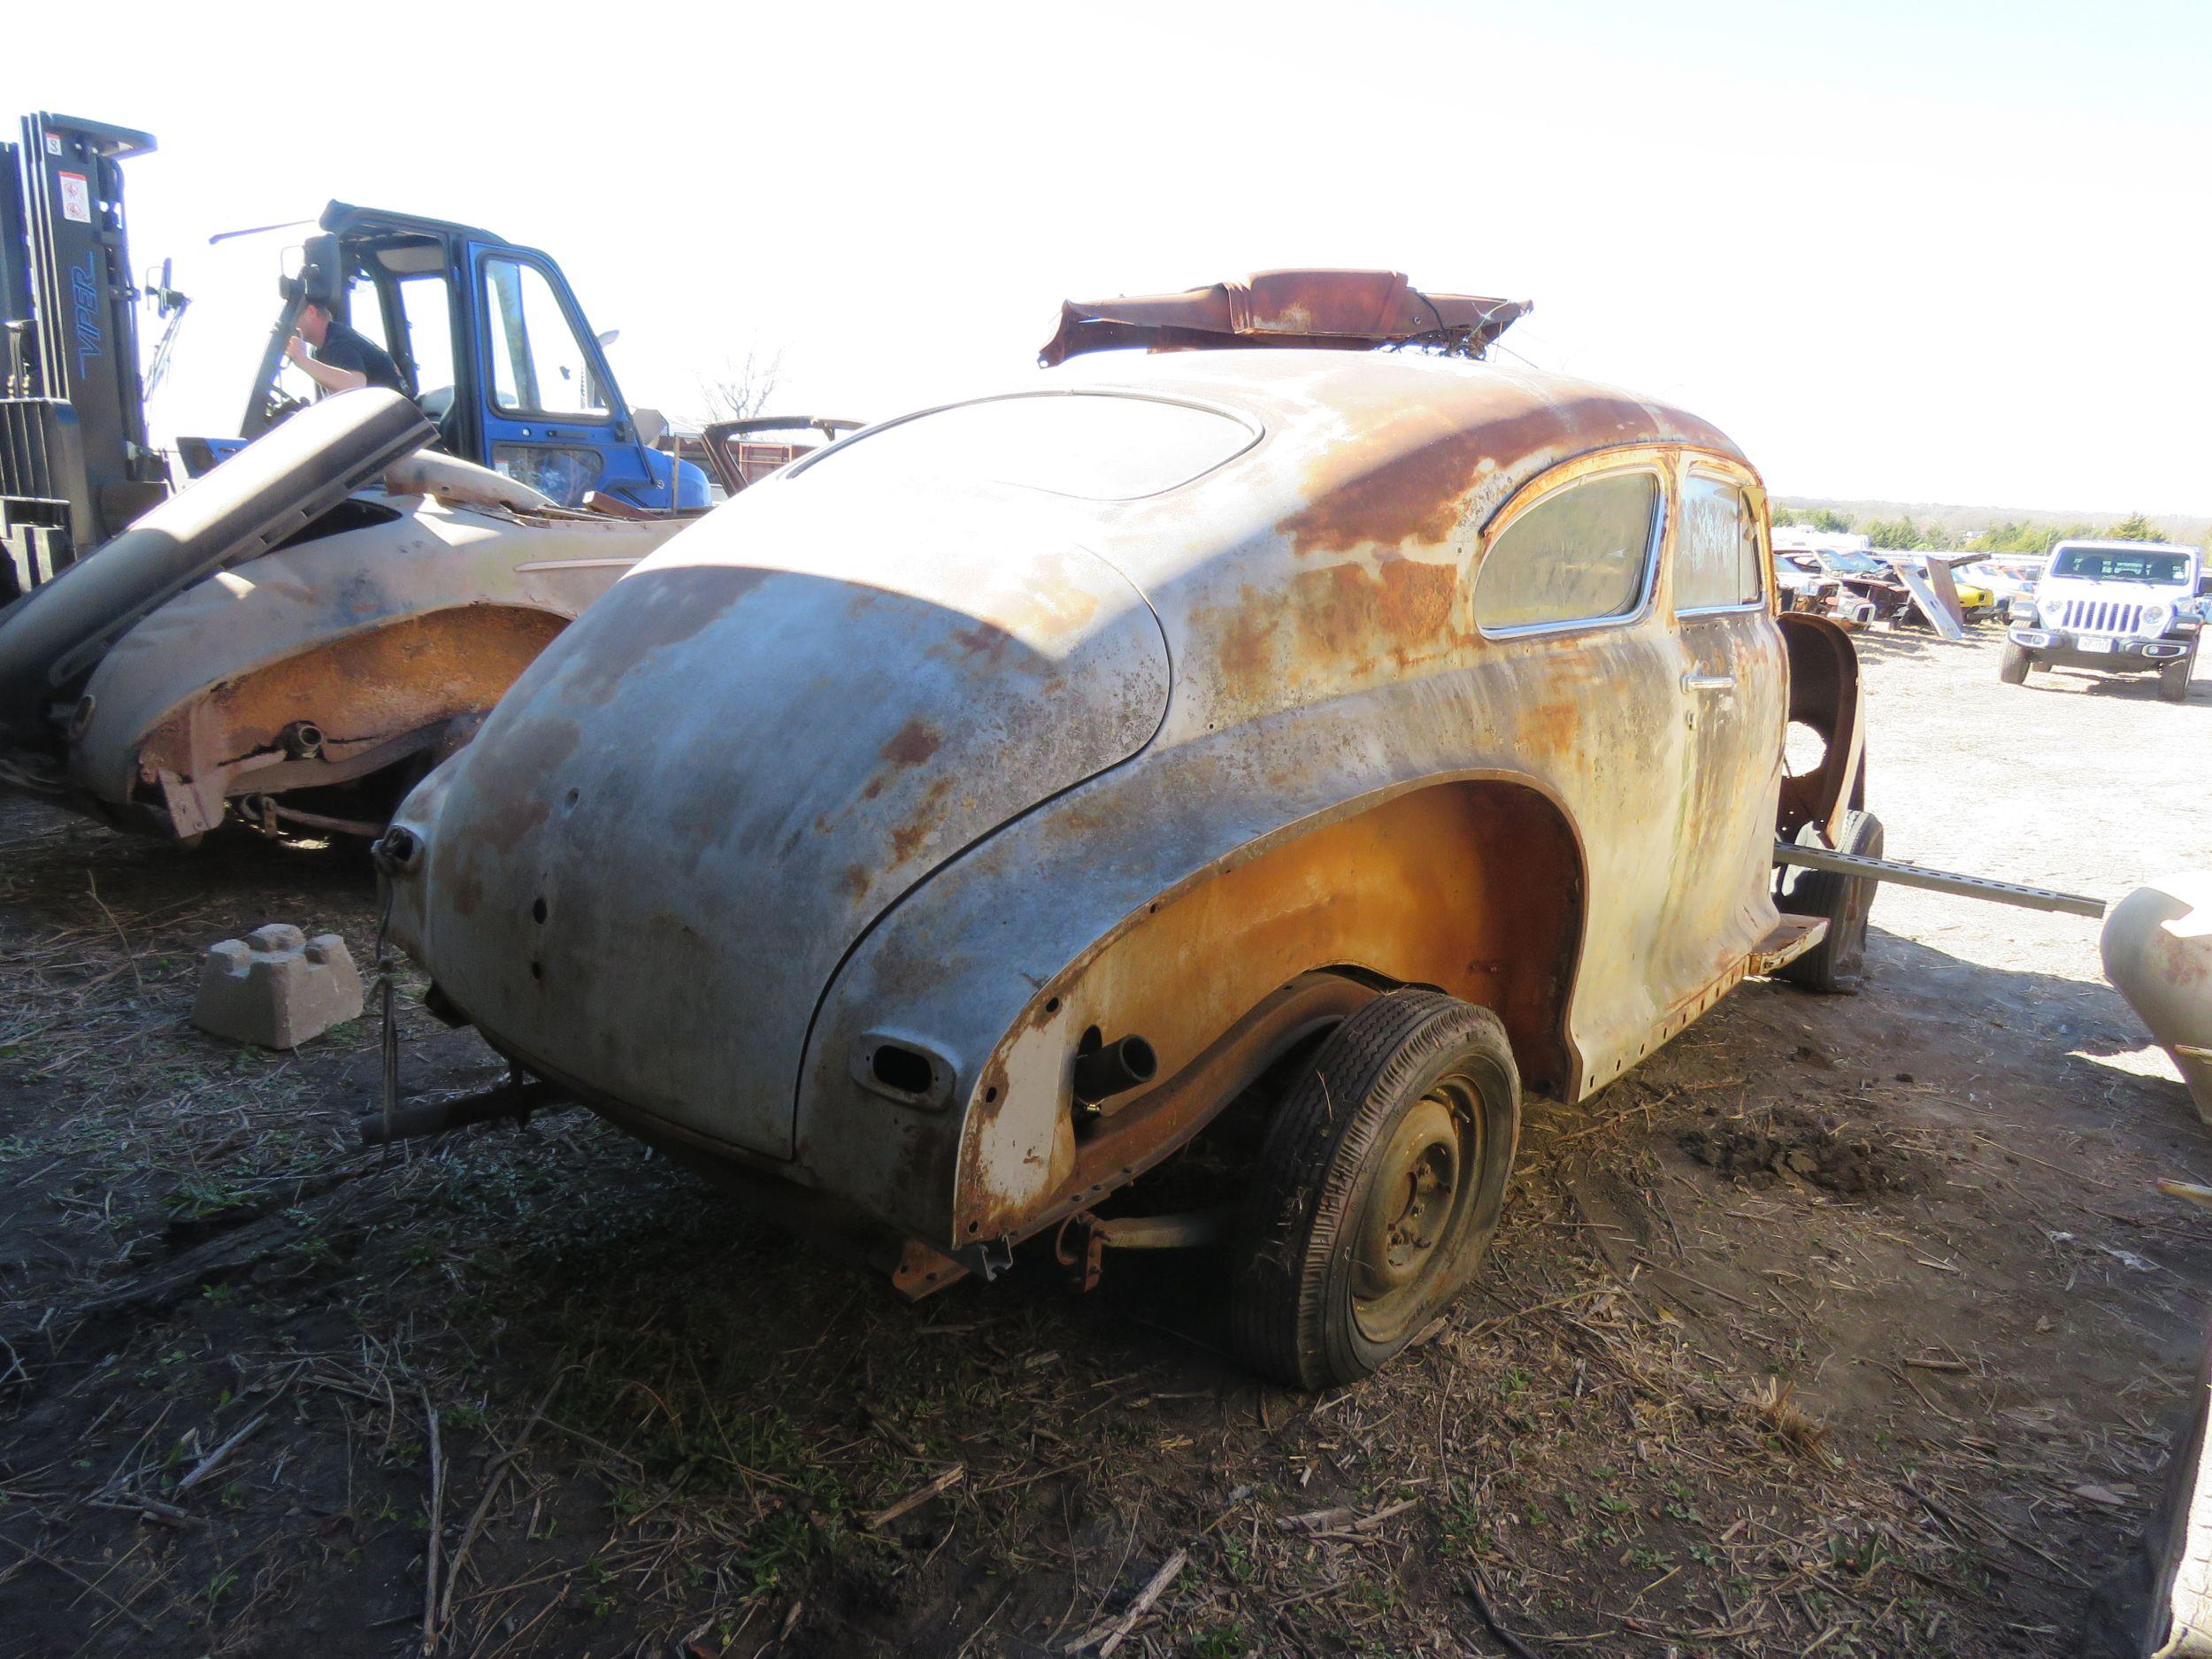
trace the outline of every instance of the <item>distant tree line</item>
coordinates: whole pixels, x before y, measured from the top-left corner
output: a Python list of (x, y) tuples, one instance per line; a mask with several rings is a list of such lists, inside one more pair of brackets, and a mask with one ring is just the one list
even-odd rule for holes
[[(2088, 538), (2160, 542), (2170, 539), (2164, 530), (2137, 512), (2102, 528), (2084, 522), (2064, 526), (2039, 526), (2008, 521), (1982, 531), (1960, 544), (1960, 550), (2014, 554), (2043, 555), (2062, 540)], [(1920, 526), (1910, 517), (1870, 520), (1857, 527), (1850, 517), (1832, 509), (1795, 509), (1776, 506), (1772, 514), (1774, 524), (1830, 533), (1847, 533), (1859, 527), (1874, 547), (1892, 550), (1942, 549), (1950, 545), (1932, 527)]]

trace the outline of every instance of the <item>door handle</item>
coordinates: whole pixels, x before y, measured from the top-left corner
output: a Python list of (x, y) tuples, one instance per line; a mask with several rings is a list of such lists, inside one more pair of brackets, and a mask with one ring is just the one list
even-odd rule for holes
[(1686, 673), (1681, 680), (1682, 687), (1686, 691), (1709, 691), (1732, 688), (1736, 683), (1735, 676), (1727, 674), (1709, 674)]

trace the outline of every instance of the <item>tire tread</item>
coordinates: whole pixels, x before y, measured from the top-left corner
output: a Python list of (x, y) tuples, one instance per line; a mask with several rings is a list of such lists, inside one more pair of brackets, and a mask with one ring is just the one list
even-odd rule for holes
[(1387, 1118), (1397, 1084), (1440, 1049), (1479, 1044), (1502, 1058), (1517, 1109), (1518, 1082), (1502, 1023), (1491, 1012), (1436, 991), (1405, 988), (1385, 993), (1346, 1019), (1324, 1043), (1307, 1071), (1290, 1087), (1264, 1141), (1248, 1193), (1240, 1233), (1249, 1247), (1230, 1307), (1232, 1347), (1248, 1365), (1294, 1386), (1312, 1390), (1338, 1377), (1318, 1348), (1331, 1264), (1341, 1230), (1351, 1223), (1348, 1201), (1364, 1156)]

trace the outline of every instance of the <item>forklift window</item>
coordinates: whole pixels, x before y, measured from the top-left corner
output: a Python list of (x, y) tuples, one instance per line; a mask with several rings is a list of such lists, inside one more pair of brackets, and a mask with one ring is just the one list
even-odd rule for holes
[(354, 329), (389, 354), (391, 349), (377, 283), (368, 278), (357, 276), (349, 288), (347, 320)]
[(608, 413), (605, 400), (588, 368), (588, 360), (546, 275), (534, 265), (503, 257), (484, 261), (486, 303), (495, 403), (503, 413), (603, 418)]
[(451, 337), (450, 295), (448, 281), (442, 273), (407, 278), (397, 285), (416, 374), (419, 396), (425, 398), (436, 392), (450, 393), (455, 379)]

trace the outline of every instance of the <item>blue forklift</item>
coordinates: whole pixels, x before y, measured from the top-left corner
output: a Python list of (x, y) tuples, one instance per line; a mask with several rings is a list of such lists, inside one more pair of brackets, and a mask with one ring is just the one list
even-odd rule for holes
[(46, 112), (23, 118), (20, 143), (0, 142), (0, 603), (27, 594), (92, 551), (166, 495), (279, 424), (301, 406), (280, 384), (301, 307), (313, 300), (385, 347), (397, 365), (408, 393), (438, 429), (437, 448), (530, 485), (561, 505), (635, 515), (699, 511), (711, 503), (708, 475), (698, 466), (658, 449), (622, 398), (603, 350), (558, 265), (547, 254), (468, 225), (332, 201), (303, 242), (297, 272), (279, 280), (279, 305), (236, 434), (180, 439), (174, 458), (148, 445), (136, 319), (141, 298), (153, 298), (173, 326), (187, 302), (162, 283), (135, 284), (126, 237), (122, 163), (156, 148), (150, 134)]

